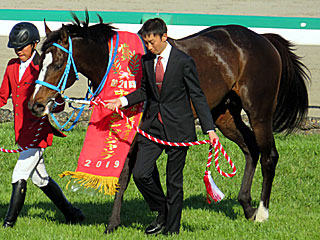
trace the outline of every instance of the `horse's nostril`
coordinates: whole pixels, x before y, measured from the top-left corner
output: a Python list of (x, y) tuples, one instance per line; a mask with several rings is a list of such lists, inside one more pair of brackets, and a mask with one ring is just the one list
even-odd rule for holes
[(39, 115), (44, 112), (45, 108), (45, 106), (43, 104), (39, 103), (34, 103), (33, 107), (32, 108), (32, 112), (35, 114)]

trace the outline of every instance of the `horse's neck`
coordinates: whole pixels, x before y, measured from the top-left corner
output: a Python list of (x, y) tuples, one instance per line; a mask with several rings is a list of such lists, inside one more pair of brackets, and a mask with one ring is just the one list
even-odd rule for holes
[(175, 39), (168, 37), (167, 40), (171, 45), (177, 48), (176, 41)]
[(90, 80), (91, 86), (92, 84), (94, 90), (98, 87), (104, 75), (107, 68), (108, 60), (109, 56), (107, 55), (108, 50), (102, 51), (100, 47), (100, 51), (95, 48), (88, 46), (80, 48), (82, 49), (86, 49), (86, 51), (83, 51), (79, 53), (80, 57), (78, 60), (76, 64), (79, 72), (88, 79)]

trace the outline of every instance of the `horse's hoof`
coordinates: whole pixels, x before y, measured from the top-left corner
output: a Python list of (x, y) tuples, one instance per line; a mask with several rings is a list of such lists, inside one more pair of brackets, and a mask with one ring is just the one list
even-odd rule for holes
[(119, 226), (111, 227), (107, 226), (105, 232), (104, 230), (104, 234), (110, 234), (114, 232), (118, 227)]
[(253, 221), (254, 222), (256, 218), (257, 210), (256, 208), (252, 216), (248, 218), (249, 221)]
[(245, 213), (244, 211), (246, 219), (250, 221), (254, 221), (255, 219), (256, 214), (257, 212), (257, 208), (253, 208), (251, 207), (250, 209), (246, 209)]

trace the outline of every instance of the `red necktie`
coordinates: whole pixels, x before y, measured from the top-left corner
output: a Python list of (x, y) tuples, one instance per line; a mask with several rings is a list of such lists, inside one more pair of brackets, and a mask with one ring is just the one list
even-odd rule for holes
[(158, 88), (159, 92), (160, 93), (162, 85), (164, 74), (164, 69), (161, 61), (162, 57), (160, 55), (157, 60), (156, 66), (155, 71), (156, 69), (156, 84)]
[[(163, 80), (164, 74), (164, 69), (161, 61), (162, 57), (160, 56), (159, 55), (157, 61), (156, 66), (156, 70), (155, 68), (156, 72), (155, 74), (156, 76), (156, 84), (158, 88), (159, 92), (160, 95)], [(161, 123), (163, 123), (162, 118), (160, 114), (160, 111), (158, 114), (158, 118)]]

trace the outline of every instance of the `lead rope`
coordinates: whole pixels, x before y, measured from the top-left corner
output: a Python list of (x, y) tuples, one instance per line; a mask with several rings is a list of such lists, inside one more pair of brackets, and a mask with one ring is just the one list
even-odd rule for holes
[[(220, 142), (217, 139), (214, 146), (215, 150), (215, 165), (218, 172), (223, 176), (228, 178), (233, 177), (236, 173), (236, 168), (234, 164), (230, 158), (227, 154)], [(204, 140), (192, 142), (168, 142), (154, 137), (145, 132), (138, 127), (133, 124), (130, 120), (122, 111), (117, 108), (115, 110), (121, 117), (125, 119), (128, 124), (137, 131), (137, 132), (150, 140), (163, 145), (174, 146), (178, 147), (181, 146), (192, 146), (197, 145), (210, 144), (210, 140)], [(221, 152), (231, 167), (233, 171), (232, 173), (227, 173), (221, 170), (221, 169), (219, 165), (219, 151), (221, 151)], [(211, 166), (212, 158), (213, 147), (210, 145), (209, 153), (208, 156), (207, 169)], [(105, 105), (101, 100), (100, 104), (101, 102), (104, 106)]]
[(24, 147), (19, 147), (18, 149), (14, 149), (12, 150), (8, 149), (0, 148), (0, 151), (6, 153), (19, 153), (33, 147), (37, 143), (39, 139), (38, 138), (43, 127), (42, 126), (44, 123), (46, 116), (44, 116), (40, 118), (39, 126), (36, 131), (34, 138), (34, 139), (28, 146)]

